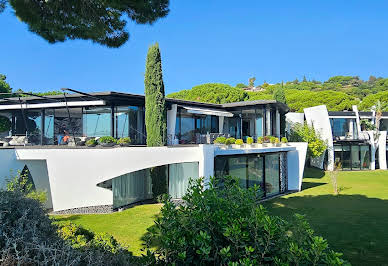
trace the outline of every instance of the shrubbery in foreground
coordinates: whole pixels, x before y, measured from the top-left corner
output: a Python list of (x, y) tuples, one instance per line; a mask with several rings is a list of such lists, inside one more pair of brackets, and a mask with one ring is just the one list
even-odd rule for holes
[(184, 199), (186, 201), (185, 205), (178, 207), (168, 198), (164, 198), (164, 205), (161, 211), (161, 216), (155, 221), (155, 225), (149, 229), (147, 239), (148, 247), (156, 243), (156, 250), (154, 254), (148, 254), (150, 258), (156, 256), (154, 263), (184, 265), (188, 264), (201, 265), (296, 265), (341, 265), (349, 264), (341, 259), (341, 254), (335, 252), (329, 248), (327, 242), (321, 237), (315, 235), (309, 225), (301, 215), (296, 215), (294, 221), (286, 221), (278, 217), (268, 215), (264, 207), (258, 203), (262, 195), (258, 188), (243, 189), (239, 187), (237, 179), (226, 178), (221, 182), (213, 179), (205, 191), (202, 179), (193, 182)]

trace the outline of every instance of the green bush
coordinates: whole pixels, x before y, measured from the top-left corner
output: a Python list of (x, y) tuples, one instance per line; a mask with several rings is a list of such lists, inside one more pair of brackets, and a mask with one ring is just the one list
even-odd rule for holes
[(275, 137), (275, 139), (274, 143), (276, 144), (280, 143), (280, 142), (279, 138)]
[(270, 142), (271, 144), (275, 144), (276, 142), (276, 137), (272, 136), (270, 138)]
[(243, 145), (244, 143), (242, 139), (237, 139), (235, 142), (236, 145)]
[(86, 146), (93, 147), (91, 146), (95, 146), (99, 143), (94, 139), (95, 138), (91, 139), (87, 141), (86, 141), (85, 145), (86, 143)]
[(264, 142), (264, 138), (262, 137), (258, 137), (257, 139), (257, 143), (260, 144), (262, 144)]
[(227, 145), (235, 144), (236, 140), (235, 138), (231, 137), (229, 138), (227, 138), (225, 142), (226, 146)]
[(252, 137), (248, 137), (246, 142), (248, 142), (246, 143), (250, 145), (253, 144), (254, 141)]
[(117, 144), (130, 144), (131, 142), (131, 138), (129, 137), (122, 137), (124, 138), (120, 138), (117, 142)]
[(217, 137), (215, 141), (214, 139), (214, 143), (219, 144), (225, 144), (226, 142), (226, 138), (222, 136), (221, 137)]
[(288, 141), (286, 137), (282, 137), (281, 140), (282, 143), (288, 143)]
[(310, 126), (305, 122), (304, 124), (296, 123), (292, 126), (290, 133), (290, 140), (296, 142), (307, 142), (308, 144), (308, 156), (315, 158), (320, 156), (325, 152), (327, 148), (327, 144), (315, 130), (314, 127)]
[(263, 139), (263, 143), (270, 143), (271, 136), (264, 136)]
[(103, 144), (109, 144), (113, 143), (116, 144), (117, 142), (117, 140), (111, 136), (102, 136), (104, 137), (100, 137), (98, 140), (98, 143)]
[(146, 241), (148, 248), (154, 243), (158, 243), (153, 254), (147, 254), (151, 261), (157, 258), (157, 263), (161, 265), (342, 265), (346, 263), (341, 259), (341, 254), (330, 249), (326, 240), (316, 235), (302, 215), (296, 215), (293, 220), (284, 220), (279, 217), (269, 215), (265, 209), (260, 203), (262, 192), (257, 186), (248, 189), (240, 188), (238, 179), (227, 177), (219, 180), (214, 179), (208, 184), (204, 184), (203, 179), (192, 181), (184, 198), (185, 204), (178, 207), (169, 197), (165, 196), (161, 214), (156, 220), (154, 226), (149, 229)]
[(11, 126), (11, 122), (7, 117), (1, 116), (0, 117), (0, 133), (4, 132), (8, 132), (11, 128), (12, 124)]

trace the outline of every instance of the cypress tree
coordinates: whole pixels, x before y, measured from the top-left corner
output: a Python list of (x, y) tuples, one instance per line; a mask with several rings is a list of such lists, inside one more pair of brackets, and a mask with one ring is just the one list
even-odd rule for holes
[(156, 43), (149, 48), (146, 61), (145, 84), (145, 118), (147, 137), (147, 146), (151, 147), (156, 146), (161, 146), (165, 145), (166, 141), (167, 118), (165, 100), (165, 93), (162, 72), (161, 56), (158, 43)]
[(273, 96), (274, 100), (278, 101), (279, 102), (286, 103), (286, 99), (284, 90), (283, 86), (283, 82), (282, 85), (277, 87), (277, 89), (276, 87), (273, 93)]

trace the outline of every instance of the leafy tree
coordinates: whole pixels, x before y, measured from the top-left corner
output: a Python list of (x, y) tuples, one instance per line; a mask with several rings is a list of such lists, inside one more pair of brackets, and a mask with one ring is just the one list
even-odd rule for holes
[(169, 0), (150, 0), (146, 1), (134, 0), (128, 1), (106, 0), (74, 0), (58, 1), (52, 0), (48, 1), (32, 0), (28, 1), (14, 0), (0, 0), (0, 11), (4, 10), (5, 4), (7, 1), (13, 9), (16, 17), (27, 24), (30, 31), (35, 33), (51, 43), (62, 42), (66, 40), (81, 39), (89, 40), (110, 47), (119, 47), (125, 43), (129, 38), (129, 34), (125, 29), (127, 22), (126, 18), (140, 24), (151, 24), (160, 18), (165, 17), (168, 13)]
[[(12, 89), (11, 89), (10, 85), (6, 82), (6, 76), (2, 74), (0, 74), (0, 93), (10, 93)], [(0, 95), (0, 98), (4, 97), (4, 95)], [(7, 97), (6, 95), (5, 97)]]
[(242, 83), (238, 83), (236, 86), (236, 88), (242, 88), (240, 89), (244, 88), (248, 88), (248, 86)]
[(157, 261), (152, 253), (148, 254), (153, 264), (162, 265), (342, 265), (346, 263), (341, 258), (341, 254), (330, 249), (326, 240), (315, 234), (303, 216), (295, 215), (294, 219), (284, 220), (276, 216), (269, 215), (266, 210), (260, 203), (262, 192), (257, 186), (246, 189), (240, 187), (238, 179), (229, 177), (211, 180), (206, 189), (202, 179), (191, 181), (188, 191), (184, 198), (185, 204), (178, 207), (166, 196), (161, 211), (161, 215), (156, 220), (154, 226), (150, 228), (145, 240), (149, 247), (157, 243), (155, 250)]
[(161, 56), (158, 42), (149, 48), (146, 61), (145, 84), (145, 118), (147, 137), (147, 146), (163, 146), (166, 141), (167, 119), (165, 99), (165, 92), (163, 80)]
[(274, 90), (273, 95), (274, 100), (275, 100), (282, 103), (286, 103), (286, 98), (284, 90), (283, 83), (282, 86), (279, 86)]
[(305, 121), (304, 124), (296, 123), (292, 126), (289, 139), (291, 140), (289, 141), (300, 142), (307, 142), (308, 144), (308, 156), (313, 158), (321, 156), (326, 150), (327, 149), (327, 145), (325, 141), (321, 138), (320, 134), (313, 128), (315, 127), (309, 126)]
[(256, 79), (257, 78), (253, 77), (249, 79), (249, 87), (252, 87), (250, 88), (254, 87), (254, 82), (255, 84)]
[(365, 111), (370, 111), (372, 107), (376, 104), (376, 102), (380, 101), (382, 111), (388, 111), (388, 91), (382, 91), (376, 94), (371, 94), (365, 97), (361, 103), (359, 107), (360, 107), (360, 110)]

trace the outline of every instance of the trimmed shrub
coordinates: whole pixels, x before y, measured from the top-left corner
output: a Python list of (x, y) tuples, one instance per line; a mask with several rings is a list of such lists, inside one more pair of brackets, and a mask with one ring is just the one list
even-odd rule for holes
[(214, 143), (217, 144), (225, 144), (226, 142), (226, 137), (224, 137), (220, 136), (222, 137), (217, 137), (215, 141), (214, 139)]
[(226, 146), (227, 145), (235, 144), (236, 140), (235, 138), (231, 137), (229, 138), (227, 138), (225, 142)]
[(98, 140), (98, 143), (103, 144), (109, 144), (113, 143), (116, 144), (117, 142), (117, 141), (114, 137), (110, 136), (102, 136), (104, 137), (100, 137)]
[[(155, 222), (154, 226), (149, 229), (146, 241), (148, 248), (154, 243), (158, 243), (154, 255), (150, 250), (148, 256), (152, 263), (162, 265), (342, 265), (346, 263), (341, 259), (341, 254), (330, 249), (326, 240), (316, 235), (302, 215), (296, 215), (293, 220), (287, 221), (275, 216), (269, 215), (264, 207), (259, 202), (263, 194), (258, 187), (244, 189), (240, 187), (238, 179), (227, 177), (219, 180), (212, 179), (205, 190), (204, 179), (199, 179), (191, 182), (187, 193), (184, 198), (186, 204), (178, 206), (166, 195), (164, 199), (164, 205), (161, 210), (161, 214)], [(155, 255), (157, 259), (155, 263)]]
[(288, 143), (288, 141), (286, 137), (282, 137), (281, 140), (282, 143)]
[(117, 142), (117, 144), (121, 144), (119, 145), (124, 144), (130, 144), (131, 142), (131, 138), (129, 137), (122, 137), (124, 138), (120, 138)]
[(242, 139), (237, 139), (235, 142), (236, 145), (243, 145), (244, 143)]
[(87, 141), (86, 141), (85, 145), (86, 143), (86, 146), (91, 147), (93, 147), (97, 145), (99, 143), (94, 139), (95, 138), (91, 139)]
[(262, 137), (258, 137), (257, 139), (257, 143), (260, 144), (262, 144), (264, 142), (264, 138)]
[(253, 144), (254, 141), (252, 137), (248, 137), (246, 142), (248, 142), (246, 143), (250, 145)]

